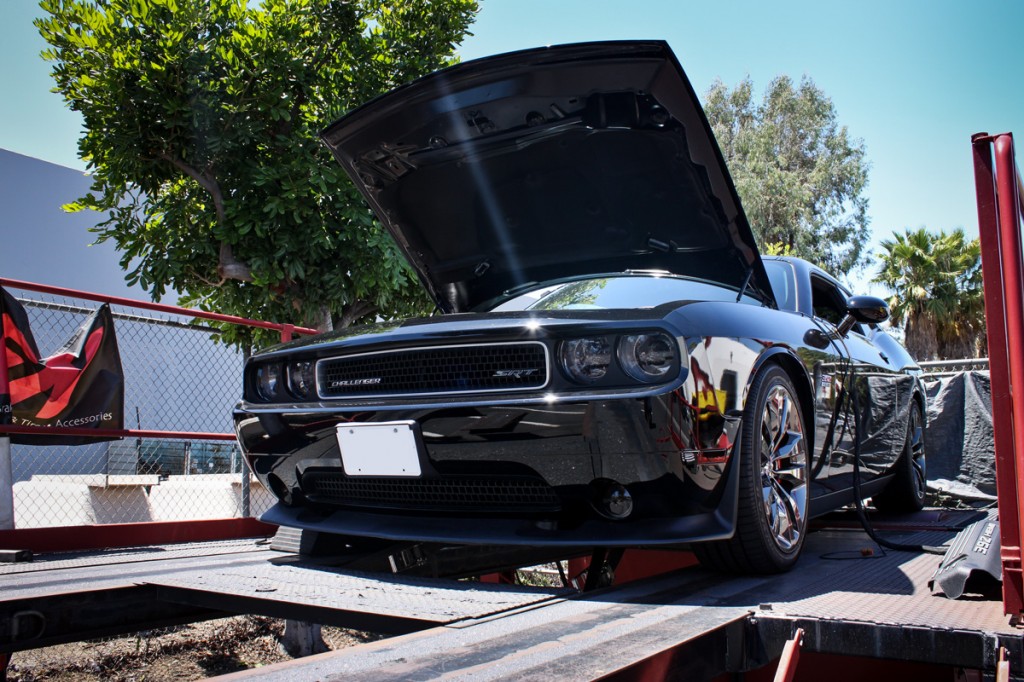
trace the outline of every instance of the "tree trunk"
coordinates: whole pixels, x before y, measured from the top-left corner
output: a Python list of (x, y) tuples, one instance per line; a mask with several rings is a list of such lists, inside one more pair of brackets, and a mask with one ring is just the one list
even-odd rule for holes
[(919, 312), (911, 312), (908, 316), (905, 331), (906, 348), (913, 358), (918, 361), (924, 361), (935, 360), (938, 355), (938, 347), (936, 335), (936, 326), (933, 320), (926, 314)]
[(944, 339), (939, 343), (938, 353), (939, 359), (945, 360), (956, 359), (964, 359), (976, 357), (977, 335), (968, 329), (963, 329), (960, 334), (952, 338)]
[(333, 317), (330, 308), (326, 306), (323, 306), (319, 309), (317, 319), (311, 321), (310, 327), (311, 326), (321, 333), (332, 331), (334, 330)]
[(342, 312), (342, 316), (338, 324), (338, 328), (346, 328), (365, 316), (372, 314), (377, 312), (377, 306), (370, 302), (361, 300), (358, 300), (345, 306)]
[(226, 242), (221, 242), (219, 249), (219, 261), (217, 270), (222, 282), (229, 280), (234, 280), (248, 282), (252, 282), (252, 275), (250, 267), (245, 263), (235, 258), (232, 246)]

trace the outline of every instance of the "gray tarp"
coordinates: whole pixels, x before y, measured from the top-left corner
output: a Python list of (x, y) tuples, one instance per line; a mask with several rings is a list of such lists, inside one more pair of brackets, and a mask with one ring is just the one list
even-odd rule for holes
[(995, 500), (996, 491), (990, 379), (988, 371), (970, 371), (940, 378), (925, 378), (928, 401), (926, 439), (928, 487), (967, 500)]

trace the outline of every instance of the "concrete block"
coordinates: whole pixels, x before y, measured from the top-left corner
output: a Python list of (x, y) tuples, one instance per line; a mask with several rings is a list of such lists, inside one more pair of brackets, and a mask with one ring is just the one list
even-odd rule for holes
[(15, 528), (24, 528), (143, 522), (152, 521), (145, 486), (139, 485), (111, 486), (97, 486), (75, 481), (41, 480), (32, 479), (14, 484)]
[[(203, 475), (172, 476), (150, 489), (149, 502), (153, 521), (236, 518), (242, 515), (241, 474), (201, 474)], [(249, 476), (251, 515), (257, 515), (272, 505), (272, 496), (257, 480)]]

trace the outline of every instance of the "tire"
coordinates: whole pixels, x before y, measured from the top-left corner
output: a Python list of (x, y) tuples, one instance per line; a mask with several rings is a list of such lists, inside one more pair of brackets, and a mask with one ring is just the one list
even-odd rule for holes
[(727, 572), (747, 574), (767, 574), (787, 571), (794, 565), (802, 548), (807, 527), (808, 479), (807, 441), (804, 435), (804, 420), (796, 391), (788, 375), (780, 366), (772, 364), (763, 368), (754, 379), (744, 411), (739, 440), (733, 455), (733, 466), (739, 466), (739, 502), (736, 531), (730, 540), (694, 544), (694, 551), (703, 566)]
[(873, 498), (874, 506), (880, 511), (898, 513), (907, 513), (919, 511), (924, 507), (927, 490), (927, 467), (922, 410), (916, 399), (912, 404), (908, 421), (908, 428), (904, 448), (894, 467), (894, 476), (882, 492)]

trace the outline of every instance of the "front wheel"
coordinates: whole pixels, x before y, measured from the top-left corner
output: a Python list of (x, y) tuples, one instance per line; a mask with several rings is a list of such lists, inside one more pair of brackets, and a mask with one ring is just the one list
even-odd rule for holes
[(808, 475), (807, 443), (804, 434), (804, 422), (797, 394), (787, 373), (779, 365), (768, 365), (754, 379), (744, 411), (738, 446), (734, 451), (734, 466), (739, 466), (739, 507), (735, 534), (731, 539), (698, 544), (693, 548), (700, 562), (707, 567), (736, 573), (759, 574), (783, 572), (791, 568), (799, 556), (807, 529)]

